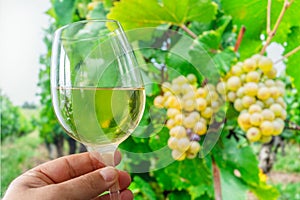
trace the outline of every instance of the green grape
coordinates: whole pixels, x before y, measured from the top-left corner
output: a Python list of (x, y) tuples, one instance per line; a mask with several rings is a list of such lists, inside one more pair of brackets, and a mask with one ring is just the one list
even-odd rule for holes
[(268, 79), (264, 81), (265, 86), (270, 87), (275, 86), (275, 82), (271, 79)]
[(238, 122), (239, 126), (243, 129), (242, 130), (246, 131), (247, 130), (252, 126), (250, 120), (250, 114), (247, 112), (243, 112), (245, 113), (240, 113), (239, 117), (238, 118)]
[(176, 123), (174, 119), (170, 119), (168, 120), (166, 125), (169, 130), (176, 126)]
[(257, 67), (257, 64), (255, 60), (250, 58), (248, 59), (246, 59), (243, 64), (243, 70), (246, 72), (254, 71)]
[(185, 77), (181, 75), (181, 76), (176, 77), (178, 78), (173, 79), (172, 84), (175, 85), (173, 84), (178, 84), (180, 86), (188, 82), (188, 81)]
[(232, 65), (231, 71), (230, 71), (232, 75), (239, 76), (243, 73), (243, 71), (242, 67), (238, 65), (234, 65), (233, 67)]
[(276, 78), (277, 74), (277, 72), (276, 68), (273, 68), (269, 71), (265, 72), (265, 74), (268, 78), (272, 79)]
[(196, 120), (194, 118), (190, 117), (185, 117), (183, 121), (183, 125), (187, 128), (193, 128), (196, 122)]
[(176, 126), (170, 130), (170, 135), (173, 136), (171, 137), (182, 138), (186, 137), (187, 133), (186, 135), (186, 129), (182, 126)]
[(190, 113), (189, 116), (190, 117), (194, 119), (196, 121), (200, 120), (201, 117), (199, 113), (200, 112), (194, 111)]
[(273, 98), (271, 97), (267, 99), (264, 101), (265, 106), (268, 107), (270, 106), (275, 102)]
[(279, 117), (283, 114), (281, 113), (284, 112), (284, 110), (280, 104), (276, 103), (275, 103), (270, 106), (270, 110), (275, 114), (275, 117)]
[(260, 78), (260, 76), (259, 72), (255, 71), (251, 71), (247, 73), (246, 78), (246, 82), (257, 82), (255, 83), (259, 82)]
[(236, 93), (231, 91), (229, 93), (228, 91), (227, 97), (230, 102), (234, 102), (237, 97)]
[(190, 92), (191, 91), (193, 91), (193, 88), (190, 84), (186, 83), (181, 86), (181, 90), (182, 94), (186, 94)]
[(196, 123), (193, 129), (194, 132), (199, 135), (204, 135), (206, 133), (207, 129), (207, 127), (205, 123), (199, 121), (199, 122)]
[(258, 62), (258, 67), (265, 73), (271, 70), (273, 66), (273, 63), (271, 59), (266, 57), (261, 57)]
[(250, 114), (257, 113), (263, 112), (262, 111), (262, 106), (258, 105), (256, 101), (256, 104), (254, 104), (250, 106), (248, 111), (249, 111)]
[(163, 92), (171, 91), (172, 89), (172, 85), (168, 82), (164, 82), (161, 87)]
[(254, 97), (250, 96), (244, 96), (242, 99), (242, 101), (243, 107), (248, 108), (253, 104), (257, 101), (256, 100)]
[(262, 87), (258, 89), (257, 96), (259, 99), (264, 100), (268, 99), (271, 95), (269, 88), (265, 87)]
[(271, 96), (272, 98), (277, 99), (280, 95), (281, 97), (281, 92), (280, 91), (276, 86), (272, 86), (271, 88), (270, 86), (270, 90)]
[(194, 153), (195, 154), (199, 152), (201, 147), (200, 148), (200, 144), (196, 141), (191, 141), (190, 144), (189, 150), (187, 150), (191, 153)]
[(164, 106), (164, 98), (161, 96), (156, 96), (154, 100), (154, 106), (158, 108), (163, 108)]
[(197, 79), (195, 75), (193, 74), (188, 74), (187, 77), (188, 82), (191, 84), (195, 84), (197, 81)]
[(171, 88), (171, 92), (176, 95), (179, 95), (181, 92), (181, 86), (177, 84), (172, 84)]
[(259, 126), (263, 120), (263, 116), (259, 113), (253, 113), (252, 115), (251, 113), (250, 119), (250, 123), (255, 126)]
[(268, 143), (272, 140), (272, 136), (262, 136), (259, 141), (263, 143)]
[(206, 99), (200, 97), (196, 99), (196, 108), (198, 111), (202, 111), (206, 109), (207, 105), (207, 103)]
[(198, 88), (196, 92), (196, 97), (199, 98), (206, 98), (208, 91), (206, 89), (202, 88)]
[(180, 112), (178, 109), (174, 108), (170, 108), (167, 110), (167, 114), (168, 118), (175, 118), (176, 115), (181, 113)]
[(179, 102), (177, 98), (174, 96), (169, 96), (164, 105), (164, 107), (169, 108), (175, 108), (180, 109), (180, 107), (181, 107)]
[(259, 141), (259, 140), (261, 137), (262, 136), (260, 131), (259, 129), (255, 127), (252, 127), (248, 129), (246, 135), (246, 137), (250, 140), (248, 141), (254, 142)]
[(207, 107), (201, 112), (201, 116), (203, 116), (205, 118), (211, 118), (213, 114), (213, 109), (211, 107)]
[(181, 125), (183, 122), (183, 120), (185, 116), (184, 115), (180, 113), (181, 114), (177, 114), (175, 117), (175, 122), (176, 124)]
[(281, 121), (275, 120), (271, 123), (273, 123), (274, 130), (273, 135), (276, 136), (282, 133), (284, 128), (284, 123), (279, 122)]
[(218, 112), (219, 108), (220, 108), (220, 104), (219, 101), (212, 101), (211, 103), (211, 107), (214, 113)]
[(172, 150), (172, 156), (174, 160), (181, 161), (185, 159), (186, 157), (186, 153), (185, 152), (181, 152), (181, 151), (174, 149), (176, 150)]
[(183, 104), (183, 109), (186, 111), (193, 111), (195, 108), (195, 101), (189, 99), (189, 100), (184, 101)]
[(187, 152), (187, 156), (185, 156), (189, 159), (194, 159), (197, 155), (197, 153), (195, 153)]
[(219, 93), (223, 95), (227, 94), (226, 93), (226, 83), (222, 81), (218, 83), (216, 88)]
[(230, 77), (227, 81), (227, 88), (232, 91), (237, 91), (240, 86), (241, 88), (241, 82), (240, 78), (236, 76), (234, 76)]
[(263, 120), (272, 121), (275, 119), (275, 114), (269, 109), (265, 109), (261, 112), (263, 119)]
[(195, 92), (191, 91), (183, 95), (182, 99), (185, 100), (190, 100), (188, 99), (195, 100), (196, 99), (196, 95)]
[(258, 89), (258, 85), (256, 83), (252, 82), (249, 82), (245, 84), (244, 87), (244, 91), (245, 95), (251, 96), (255, 96), (257, 93)]
[(178, 139), (174, 137), (170, 137), (168, 140), (168, 147), (171, 149), (177, 149), (178, 147)]
[(274, 101), (279, 104), (285, 109), (286, 109), (286, 105), (287, 106), (283, 98), (281, 97), (279, 97)]
[(264, 121), (260, 124), (260, 128), (262, 135), (266, 136), (270, 136), (272, 135), (274, 131), (274, 127), (272, 122), (270, 121)]
[(183, 152), (187, 151), (190, 145), (190, 141), (187, 137), (183, 137), (183, 138), (178, 139), (177, 144), (177, 149), (182, 152)]
[(242, 98), (245, 94), (245, 88), (243, 87), (241, 87), (237, 90), (236, 95), (238, 98)]
[(238, 100), (237, 98), (234, 102), (234, 108), (238, 111), (242, 111), (244, 108), (242, 101), (239, 97)]

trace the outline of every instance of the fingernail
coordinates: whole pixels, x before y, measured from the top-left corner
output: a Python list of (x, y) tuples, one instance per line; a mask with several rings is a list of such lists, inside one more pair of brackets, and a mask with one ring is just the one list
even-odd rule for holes
[(117, 171), (112, 167), (106, 167), (102, 169), (101, 168), (100, 173), (101, 175), (105, 181), (110, 182), (116, 179), (117, 173)]

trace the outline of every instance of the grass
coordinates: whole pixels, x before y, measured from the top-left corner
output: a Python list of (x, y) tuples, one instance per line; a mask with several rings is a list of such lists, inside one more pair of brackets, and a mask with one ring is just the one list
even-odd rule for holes
[[(294, 178), (296, 174), (300, 176), (300, 146), (296, 144), (286, 144), (285, 151), (285, 155), (284, 155), (280, 152), (277, 153), (276, 160), (272, 170), (274, 172), (282, 172), (288, 174)], [(280, 192), (280, 196), (278, 200), (300, 200), (300, 180), (299, 180), (295, 182), (283, 183), (277, 183), (273, 184), (278, 190)]]
[(3, 195), (11, 181), (19, 175), (25, 170), (33, 167), (34, 163), (32, 161), (33, 157), (41, 156), (39, 151), (37, 151), (38, 146), (42, 143), (42, 139), (38, 136), (38, 131), (33, 132), (20, 138), (8, 138), (4, 141), (2, 141), (1, 148), (1, 198)]
[(300, 200), (300, 182), (296, 183), (292, 183), (284, 185), (285, 184), (279, 184), (275, 185), (275, 186), (281, 194), (278, 200)]
[(286, 155), (284, 156), (279, 152), (277, 153), (276, 160), (273, 170), (275, 171), (288, 172), (296, 173), (300, 173), (300, 146), (295, 144), (286, 144), (285, 150)]

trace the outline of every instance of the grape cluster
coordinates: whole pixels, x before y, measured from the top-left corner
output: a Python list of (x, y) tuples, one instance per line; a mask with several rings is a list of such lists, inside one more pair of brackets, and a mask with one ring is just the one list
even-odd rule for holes
[(246, 132), (246, 136), (250, 142), (254, 142), (258, 141), (262, 142), (266, 142), (270, 141), (272, 137), (280, 134), (284, 128), (284, 121), (287, 115), (286, 108), (286, 104), (284, 101), (283, 97), (285, 93), (285, 84), (281, 81), (276, 79), (277, 70), (273, 67), (273, 63), (269, 58), (259, 55), (254, 55), (243, 62), (240, 62), (233, 66), (229, 72), (225, 77), (223, 82), (218, 83), (217, 88), (221, 88), (219, 92), (223, 94), (228, 101), (232, 102), (235, 109), (240, 112), (238, 119), (238, 123), (242, 130)]
[(206, 134), (208, 126), (211, 121), (213, 114), (218, 111), (221, 102), (218, 94), (216, 91), (215, 86), (211, 84), (207, 84), (203, 87), (197, 87), (197, 79), (195, 75), (191, 74), (185, 76), (180, 76), (172, 80), (172, 83), (164, 82), (162, 86), (163, 95), (157, 96), (154, 100), (154, 106), (167, 109), (167, 119), (166, 125), (169, 130), (170, 137), (168, 140), (168, 146), (172, 151), (172, 157), (176, 160), (183, 160), (186, 158), (191, 159), (196, 157), (201, 147), (199, 142), (201, 136)]

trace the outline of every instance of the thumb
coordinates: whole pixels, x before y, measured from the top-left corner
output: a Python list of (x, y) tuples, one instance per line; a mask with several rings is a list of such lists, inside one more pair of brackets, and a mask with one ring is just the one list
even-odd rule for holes
[(59, 191), (64, 191), (62, 195), (66, 198), (61, 198), (64, 199), (91, 199), (96, 197), (105, 191), (107, 191), (118, 179), (118, 173), (116, 169), (112, 167), (106, 167), (100, 169), (81, 176), (75, 178), (68, 181), (57, 184), (56, 186)]

